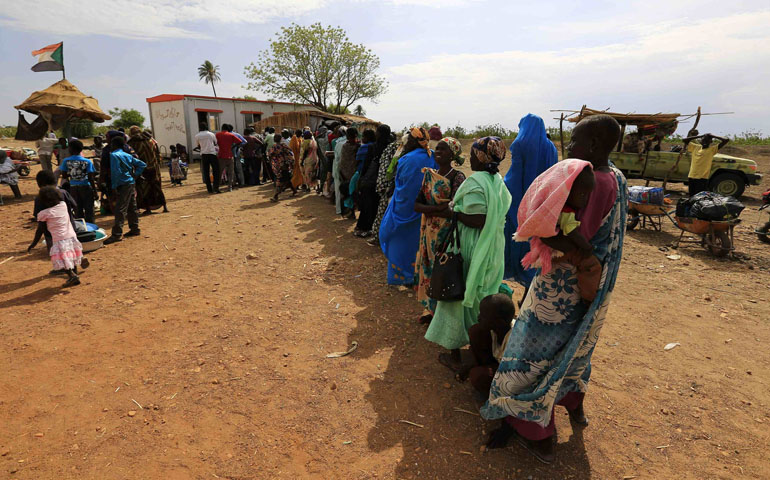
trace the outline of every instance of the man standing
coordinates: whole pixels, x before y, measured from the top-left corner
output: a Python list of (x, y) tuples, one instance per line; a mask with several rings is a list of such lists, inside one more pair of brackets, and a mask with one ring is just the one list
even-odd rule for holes
[(122, 241), (122, 228), (125, 220), (128, 219), (129, 231), (126, 236), (136, 236), (140, 235), (139, 223), (136, 200), (135, 179), (144, 171), (146, 164), (123, 150), (125, 143), (125, 136), (116, 136), (111, 140), (110, 167), (112, 189), (116, 191), (116, 203), (114, 224), (111, 237), (104, 241), (106, 245)]
[(57, 142), (56, 135), (50, 131), (43, 139), (37, 141), (36, 145), (38, 149), (38, 155), (40, 160), (41, 166), (43, 170), (53, 171), (51, 159), (53, 153), (53, 149)]
[[(696, 194), (709, 189), (709, 180), (711, 173), (712, 164), (714, 155), (729, 142), (729, 139), (716, 136), (709, 133), (702, 136), (690, 136), (682, 140), (691, 156), (691, 163), (688, 178), (688, 185), (689, 195), (692, 196)], [(713, 138), (721, 142), (717, 145), (712, 145)], [(701, 143), (691, 142), (701, 137)]]
[(264, 140), (263, 171), (263, 183), (267, 183), (269, 180), (276, 181), (276, 180), (269, 157), (269, 153), (274, 144), (275, 130), (273, 127), (266, 127), (265, 130)]
[(234, 127), (227, 123), (227, 130), (238, 138), (240, 143), (235, 144), (232, 148), (234, 160), (235, 179), (239, 188), (246, 185), (243, 169), (243, 165), (241, 161), (241, 155), (243, 147), (246, 145), (246, 139), (238, 133), (234, 131)]
[(228, 130), (229, 126), (230, 125), (224, 124), (221, 131), (215, 134), (217, 143), (219, 147), (218, 156), (220, 170), (227, 173), (228, 188), (229, 192), (233, 190), (234, 182), (234, 171), (233, 146), (241, 144), (240, 139)]
[(243, 148), (243, 153), (245, 165), (245, 170), (244, 175), (246, 184), (251, 185), (261, 185), (260, 179), (261, 159), (257, 157), (263, 153), (261, 152), (263, 144), (256, 134), (253, 128), (248, 128), (244, 131), (245, 135), (246, 144)]
[(77, 204), (76, 215), (79, 218), (84, 218), (86, 222), (93, 223), (95, 219), (94, 216), (94, 201), (98, 198), (95, 179), (95, 169), (92, 161), (82, 156), (83, 144), (80, 140), (74, 139), (69, 142), (68, 148), (70, 156), (64, 159), (59, 167), (62, 173), (62, 179), (66, 180), (69, 179), (70, 187), (70, 192)]
[[(199, 126), (199, 133), (194, 137), (197, 145), (195, 149), (200, 151), (202, 159), (201, 162), (201, 170), (204, 182), (209, 194), (213, 194), (220, 193), (219, 186), (221, 174), (217, 157), (218, 149), (217, 140), (215, 134), (208, 130), (208, 126), (205, 122), (201, 122)], [(210, 176), (213, 170), (213, 188)]]

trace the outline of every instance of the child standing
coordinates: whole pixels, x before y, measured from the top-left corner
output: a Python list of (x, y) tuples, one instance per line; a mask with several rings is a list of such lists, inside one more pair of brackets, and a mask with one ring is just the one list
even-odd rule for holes
[(40, 202), (43, 209), (37, 214), (38, 226), (34, 238), (27, 250), (28, 254), (37, 244), (47, 228), (52, 237), (52, 243), (49, 254), (53, 264), (54, 271), (64, 270), (69, 277), (62, 287), (68, 287), (81, 284), (77, 272), (77, 266), (82, 264), (85, 269), (88, 265), (87, 260), (83, 259), (82, 246), (78, 240), (71, 223), (67, 207), (55, 186), (46, 186), (40, 189), (39, 196)]
[(177, 185), (181, 186), (183, 180), (185, 176), (182, 167), (182, 162), (180, 157), (174, 146), (171, 146), (170, 175), (172, 185)]
[[(582, 300), (587, 303), (592, 302), (596, 296), (601, 277), (601, 264), (593, 254), (593, 247), (581, 233), (579, 229), (581, 222), (576, 219), (587, 204), (595, 185), (595, 180), (591, 164), (585, 161), (573, 159), (567, 159), (553, 166), (537, 177), (525, 194), (518, 212), (519, 227), (514, 238), (517, 241), (530, 241), (531, 250), (522, 260), (522, 265), (526, 268), (541, 268), (544, 275), (551, 271), (553, 260), (567, 262), (576, 267), (577, 282)], [(541, 240), (559, 236), (565, 236), (572, 248), (562, 252), (550, 248)]]
[(77, 207), (76, 214), (78, 218), (84, 218), (86, 222), (93, 223), (95, 219), (94, 208), (94, 201), (98, 199), (95, 177), (95, 169), (92, 161), (82, 156), (83, 144), (80, 140), (74, 139), (69, 142), (68, 149), (70, 156), (63, 159), (59, 167), (62, 173), (62, 180), (69, 180), (71, 194), (75, 199), (77, 203)]

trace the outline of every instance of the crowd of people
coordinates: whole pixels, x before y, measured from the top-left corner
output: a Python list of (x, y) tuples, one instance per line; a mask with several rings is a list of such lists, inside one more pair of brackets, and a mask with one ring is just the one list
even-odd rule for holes
[[(590, 359), (609, 305), (621, 257), (627, 202), (625, 178), (608, 160), (619, 140), (620, 126), (612, 117), (597, 114), (579, 122), (572, 133), (568, 159), (558, 162), (556, 147), (547, 136), (543, 119), (531, 114), (521, 119), (517, 138), (508, 149), (498, 136), (475, 139), (468, 153), (470, 176), (457, 169), (465, 159), (460, 140), (444, 136), (431, 148), (431, 132), (415, 126), (398, 138), (387, 125), (364, 131), (340, 125), (277, 132), (267, 127), (262, 135), (249, 128), (240, 136), (228, 124), (215, 134), (202, 122), (193, 150), (200, 150), (202, 179), (210, 195), (251, 185), (274, 183), (273, 202), (278, 202), (282, 193), (314, 192), (331, 200), (338, 215), (356, 221), (352, 234), (381, 249), (387, 260), (387, 284), (414, 289), (423, 311), (416, 321), (426, 326), (425, 338), (447, 350), (437, 357), (461, 381), (467, 380), (485, 402), (480, 412), (485, 419), (503, 419), (488, 441), (489, 448), (503, 447), (513, 437), (545, 464), (554, 460), (555, 430), (553, 412), (555, 405), (566, 406), (573, 426), (588, 425), (582, 406), (591, 371)], [(67, 274), (66, 286), (78, 284), (77, 268), (88, 266), (76, 236), (75, 215), (92, 222), (94, 199), (102, 195), (102, 206), (116, 216), (108, 244), (123, 240), (123, 222), (128, 221), (127, 237), (139, 235), (139, 211), (168, 210), (161, 185), (160, 150), (149, 131), (132, 126), (127, 134), (115, 129), (96, 145), (98, 162), (82, 157), (83, 143), (72, 138), (66, 147), (55, 173), (47, 163), (37, 177), (40, 190), (35, 207), (38, 229), (30, 249), (45, 235), (56, 274)], [(174, 148), (169, 172), (174, 185), (182, 180), (182, 157)], [(523, 299), (516, 301), (506, 280), (516, 281), (527, 289)], [(510, 150), (511, 166), (503, 178), (498, 169)], [(468, 345), (472, 357), (464, 359), (460, 350)]]

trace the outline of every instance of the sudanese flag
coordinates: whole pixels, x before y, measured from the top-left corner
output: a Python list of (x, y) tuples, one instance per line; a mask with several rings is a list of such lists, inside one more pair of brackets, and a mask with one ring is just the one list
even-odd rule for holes
[(34, 51), (33, 50), (32, 55), (38, 57), (38, 63), (31, 67), (31, 70), (35, 72), (48, 71), (64, 71), (63, 60), (63, 42), (58, 42), (60, 43), (50, 45)]

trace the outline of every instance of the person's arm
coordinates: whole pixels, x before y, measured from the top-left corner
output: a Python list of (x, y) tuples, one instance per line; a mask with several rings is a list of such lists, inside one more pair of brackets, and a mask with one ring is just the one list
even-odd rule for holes
[(466, 214), (457, 212), (457, 217), (458, 221), (469, 227), (478, 229), (482, 229), (484, 227), (486, 219), (486, 214)]
[(566, 253), (570, 252), (576, 249), (576, 245), (567, 237), (560, 232), (558, 235), (552, 237), (542, 238), (541, 236), (540, 240), (545, 244), (551, 248)]
[(142, 174), (146, 167), (146, 163), (141, 160), (134, 158), (132, 162), (135, 168), (135, 174), (134, 172), (135, 177), (137, 177)]
[(714, 138), (720, 141), (719, 146), (718, 144), (718, 149), (721, 149), (729, 143), (729, 138), (714, 136)]
[(566, 237), (582, 252), (585, 257), (591, 254), (593, 250), (593, 246), (582, 236), (577, 228), (570, 232)]
[(98, 199), (98, 190), (96, 186), (96, 182), (94, 170), (88, 173), (89, 184), (90, 183), (93, 192), (94, 200)]
[(686, 137), (682, 139), (682, 140), (684, 144), (685, 145), (689, 144), (692, 141), (702, 137), (702, 135), (696, 135), (694, 136)]
[(451, 212), (448, 207), (448, 202), (437, 204), (439, 205), (429, 205), (425, 203), (424, 197), (421, 194), (416, 201), (414, 207), (414, 211), (417, 213), (423, 214), (427, 216), (434, 216), (446, 218), (451, 218)]
[(35, 247), (42, 237), (46, 228), (46, 223), (44, 222), (38, 221), (38, 225), (32, 242), (27, 249), (27, 253), (30, 253), (33, 248)]

